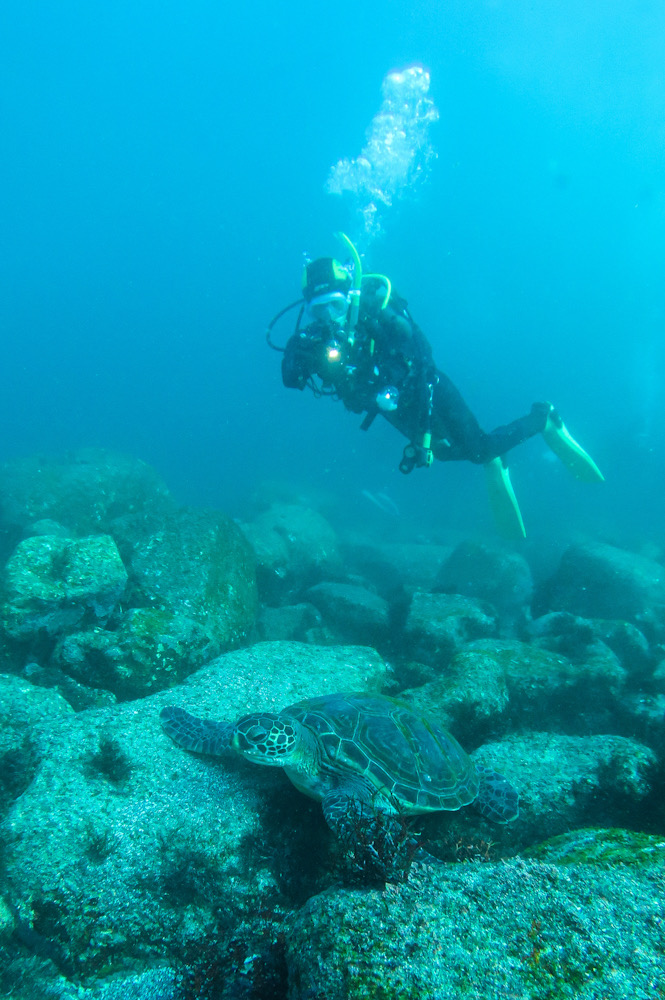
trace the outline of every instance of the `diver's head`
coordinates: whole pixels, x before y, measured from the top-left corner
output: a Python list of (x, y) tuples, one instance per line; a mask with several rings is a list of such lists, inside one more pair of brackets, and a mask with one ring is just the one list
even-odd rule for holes
[(307, 264), (304, 271), (302, 284), (307, 313), (310, 319), (329, 322), (340, 325), (346, 321), (349, 305), (349, 293), (352, 282), (351, 274), (339, 262), (332, 258), (319, 258)]

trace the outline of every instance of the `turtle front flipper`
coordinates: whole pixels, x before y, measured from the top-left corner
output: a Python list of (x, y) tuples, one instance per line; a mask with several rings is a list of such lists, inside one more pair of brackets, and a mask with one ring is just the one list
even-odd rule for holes
[(230, 749), (230, 742), (233, 726), (195, 717), (177, 706), (167, 706), (160, 712), (160, 722), (165, 732), (180, 746), (193, 752), (214, 755), (221, 755)]
[(333, 789), (326, 794), (322, 800), (322, 807), (325, 820), (332, 831), (342, 842), (347, 843), (357, 838), (359, 819), (368, 808), (367, 803), (362, 802), (360, 798), (338, 789)]
[(376, 801), (368, 801), (364, 798), (335, 789), (327, 793), (322, 801), (323, 812), (327, 823), (354, 860), (356, 869), (371, 877), (377, 877), (392, 881), (402, 881), (406, 876), (413, 860), (423, 860), (431, 858), (424, 852), (420, 852), (418, 841), (403, 817), (377, 807)]
[(480, 779), (480, 784), (477, 798), (473, 803), (474, 807), (485, 817), (493, 822), (505, 824), (514, 821), (519, 816), (519, 794), (505, 777), (489, 768), (476, 763), (476, 770)]

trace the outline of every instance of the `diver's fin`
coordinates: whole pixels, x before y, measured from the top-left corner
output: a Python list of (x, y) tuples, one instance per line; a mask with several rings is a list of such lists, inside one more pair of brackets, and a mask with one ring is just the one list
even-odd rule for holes
[(525, 538), (526, 534), (519, 506), (512, 487), (508, 469), (502, 458), (497, 457), (484, 465), (490, 503), (497, 528), (504, 537), (510, 539), (518, 539)]
[(593, 460), (588, 454), (575, 440), (570, 434), (557, 411), (552, 406), (547, 417), (545, 428), (542, 432), (545, 441), (554, 453), (569, 469), (576, 478), (589, 482), (604, 482), (604, 477)]

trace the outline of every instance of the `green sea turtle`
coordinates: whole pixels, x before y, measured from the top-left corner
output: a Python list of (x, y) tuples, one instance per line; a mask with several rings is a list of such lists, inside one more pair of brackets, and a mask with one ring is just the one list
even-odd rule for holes
[(354, 818), (365, 808), (395, 827), (390, 842), (397, 843), (399, 822), (388, 817), (457, 810), (472, 803), (486, 818), (503, 824), (518, 818), (519, 795), (505, 777), (474, 762), (450, 733), (394, 698), (373, 694), (333, 694), (301, 701), (276, 714), (260, 712), (248, 715), (231, 724), (197, 718), (178, 707), (164, 707), (160, 717), (164, 730), (177, 744), (193, 752), (220, 755), (231, 750), (256, 763), (283, 768), (290, 780), (300, 791), (322, 803), (324, 816), (331, 829), (347, 843), (360, 829)]

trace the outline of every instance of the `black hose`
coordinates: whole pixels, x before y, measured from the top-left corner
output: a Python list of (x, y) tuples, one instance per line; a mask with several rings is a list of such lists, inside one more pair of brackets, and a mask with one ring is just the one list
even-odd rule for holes
[[(266, 339), (269, 347), (284, 354), (285, 347), (280, 347), (272, 342), (271, 336), (273, 328), (280, 319), (288, 312), (298, 306), (304, 306), (304, 300), (302, 298), (291, 303), (278, 312), (270, 321), (266, 330)], [(298, 326), (302, 315), (302, 309), (298, 319), (297, 324)]]

